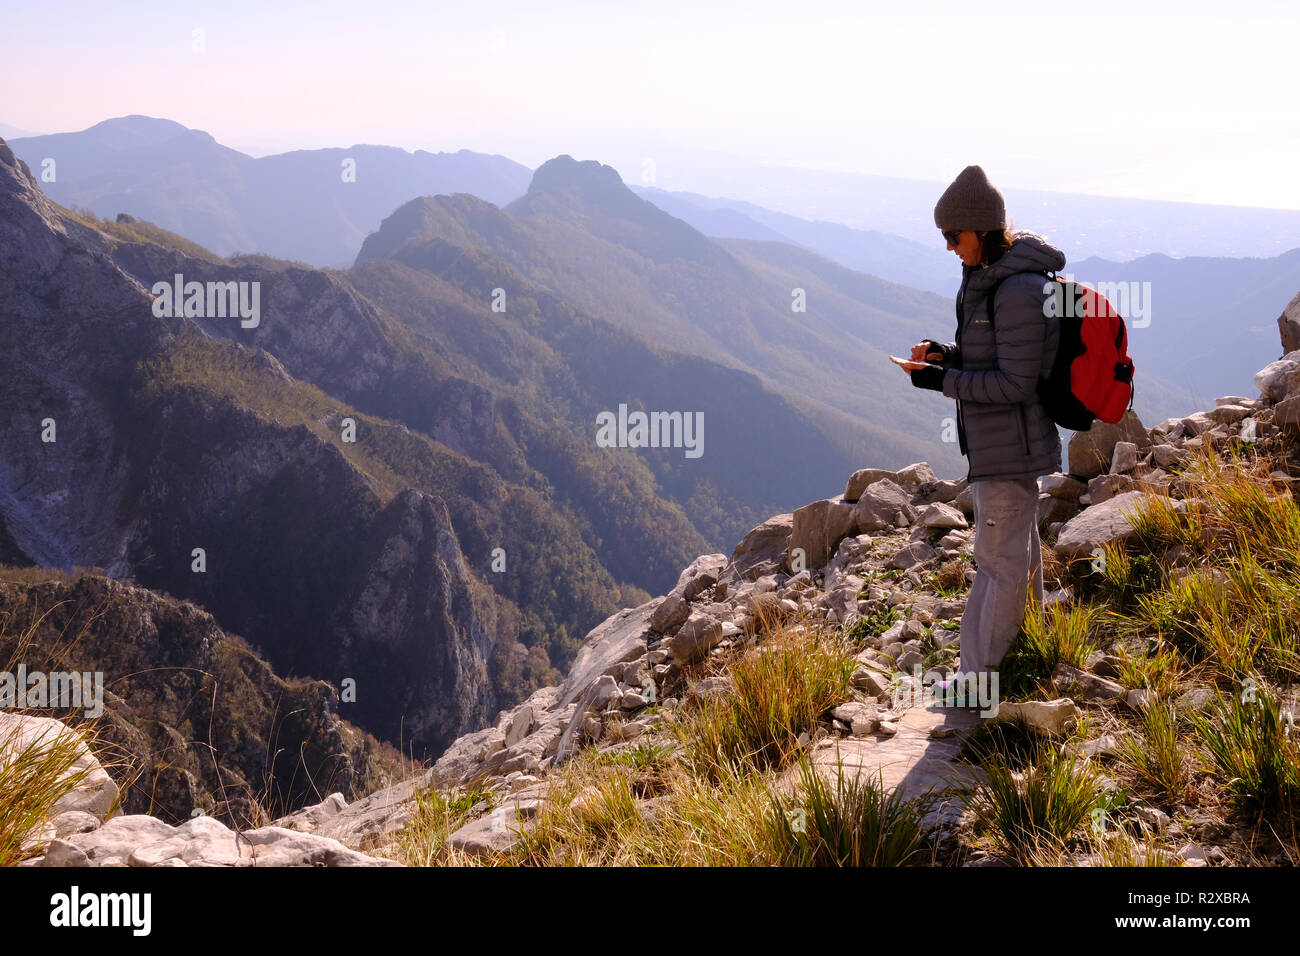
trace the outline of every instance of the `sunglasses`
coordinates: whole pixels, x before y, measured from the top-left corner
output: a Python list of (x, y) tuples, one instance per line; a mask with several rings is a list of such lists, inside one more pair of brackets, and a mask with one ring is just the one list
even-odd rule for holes
[(950, 244), (954, 246), (958, 245), (960, 240), (961, 230), (943, 230), (942, 234), (945, 240)]

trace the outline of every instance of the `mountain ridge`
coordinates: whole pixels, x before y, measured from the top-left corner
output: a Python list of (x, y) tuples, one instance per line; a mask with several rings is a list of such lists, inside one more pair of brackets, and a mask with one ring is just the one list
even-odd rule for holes
[(18, 138), (9, 146), (37, 168), (46, 157), (55, 160), (55, 179), (43, 183), (55, 199), (68, 207), (84, 207), (105, 218), (125, 212), (183, 235), (224, 256), (242, 249), (337, 266), (351, 262), (364, 237), (398, 204), (433, 187), (446, 191), (476, 191), (504, 203), (523, 192), (529, 170), (505, 157), (461, 151), (445, 153), (358, 144), (345, 149), (301, 150), (255, 158), (220, 144), (209, 134), (169, 120), (136, 115), (102, 121), (84, 131)]

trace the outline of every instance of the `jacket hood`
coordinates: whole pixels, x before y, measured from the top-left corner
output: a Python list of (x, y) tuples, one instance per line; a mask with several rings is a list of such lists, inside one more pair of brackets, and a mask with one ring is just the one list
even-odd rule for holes
[(968, 293), (980, 293), (1010, 275), (1025, 272), (1057, 272), (1065, 266), (1066, 258), (1063, 252), (1050, 244), (1042, 236), (1029, 232), (1014, 232), (1012, 244), (999, 260), (986, 267), (964, 267), (968, 273)]

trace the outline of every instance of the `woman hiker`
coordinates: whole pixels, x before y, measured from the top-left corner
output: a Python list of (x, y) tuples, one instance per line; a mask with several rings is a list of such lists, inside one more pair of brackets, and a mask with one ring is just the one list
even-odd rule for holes
[[(1009, 232), (1003, 196), (977, 164), (965, 168), (939, 199), (933, 216), (948, 245), (962, 261), (962, 283), (956, 299), (956, 341), (947, 344), (927, 339), (912, 348), (912, 361), (934, 363), (910, 372), (913, 386), (939, 391), (956, 400), (959, 448), (968, 459), (975, 518), (974, 554), (977, 570), (961, 621), (959, 677), (997, 669), (1020, 629), (1029, 592), (1039, 608), (1044, 596), (1037, 514), (1039, 476), (1058, 471), (1061, 460), (1060, 435), (1037, 396), (1038, 381), (1052, 369), (1060, 327), (1045, 318), (1044, 272), (1061, 270), (1066, 261), (1063, 253), (1032, 232)], [(962, 705), (966, 690), (975, 691), (974, 677), (941, 683), (945, 702)], [(990, 294), (995, 292), (994, 321), (990, 322)]]

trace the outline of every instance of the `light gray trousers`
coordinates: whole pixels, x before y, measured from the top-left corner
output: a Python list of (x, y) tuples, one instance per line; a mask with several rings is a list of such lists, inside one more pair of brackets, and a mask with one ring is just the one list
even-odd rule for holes
[(1035, 478), (973, 482), (975, 523), (974, 554), (977, 570), (960, 624), (960, 672), (981, 672), (998, 666), (1018, 634), (1031, 590), (1040, 608), (1043, 600), (1043, 581), (1040, 542), (1037, 524), (1038, 485)]

